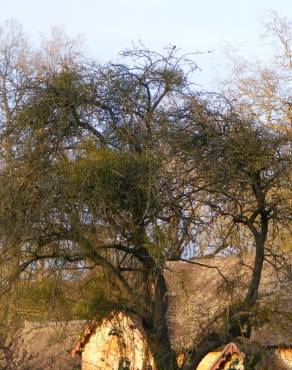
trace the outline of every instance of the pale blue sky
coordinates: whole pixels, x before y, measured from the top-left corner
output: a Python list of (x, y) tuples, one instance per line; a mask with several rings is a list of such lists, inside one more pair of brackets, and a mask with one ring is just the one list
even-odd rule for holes
[(199, 65), (203, 70), (197, 80), (208, 82), (215, 76), (216, 66), (221, 64), (221, 48), (228, 43), (242, 48), (251, 55), (258, 53), (259, 48), (257, 43), (261, 30), (261, 21), (269, 9), (277, 11), (281, 16), (292, 17), (292, 0), (125, 0), (0, 0), (1, 9), (0, 18), (0, 23), (10, 18), (15, 18), (20, 22), (31, 39), (36, 43), (40, 33), (47, 34), (53, 25), (64, 25), (69, 35), (75, 36), (79, 33), (84, 35), (91, 55), (103, 61), (115, 58), (120, 50), (129, 46), (140, 39), (147, 46), (158, 50), (169, 44), (175, 44), (186, 52), (214, 50), (211, 55), (202, 56), (197, 58)]

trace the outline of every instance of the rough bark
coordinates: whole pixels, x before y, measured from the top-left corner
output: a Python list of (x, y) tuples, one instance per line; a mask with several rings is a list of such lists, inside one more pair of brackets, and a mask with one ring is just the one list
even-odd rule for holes
[(245, 298), (245, 302), (250, 305), (255, 303), (257, 299), (260, 282), (265, 253), (264, 251), (266, 238), (267, 238), (268, 228), (268, 218), (265, 212), (266, 211), (262, 211), (261, 216), (261, 222), (260, 231), (255, 231), (255, 246), (256, 252), (254, 266), (251, 280), (249, 286), (248, 291)]

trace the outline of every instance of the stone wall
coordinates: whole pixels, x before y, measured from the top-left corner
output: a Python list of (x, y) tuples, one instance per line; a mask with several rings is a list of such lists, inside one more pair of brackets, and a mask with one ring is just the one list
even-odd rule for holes
[(84, 348), (82, 355), (82, 370), (118, 370), (121, 363), (128, 366), (129, 370), (142, 370), (145, 365), (150, 365), (154, 369), (153, 359), (148, 349), (143, 330), (138, 320), (129, 317), (121, 313), (117, 313), (108, 318), (102, 320), (90, 337)]

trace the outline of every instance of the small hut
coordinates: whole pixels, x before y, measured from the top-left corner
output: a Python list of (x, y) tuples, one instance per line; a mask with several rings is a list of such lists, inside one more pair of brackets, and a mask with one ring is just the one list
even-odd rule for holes
[(127, 315), (121, 312), (112, 312), (100, 321), (93, 319), (86, 327), (83, 333), (79, 339), (75, 344), (71, 352), (72, 357), (75, 357), (77, 353), (82, 353), (82, 370), (94, 370), (98, 369), (109, 370), (115, 369), (119, 370), (130, 369), (145, 369), (149, 370), (154, 369), (154, 363), (153, 358), (148, 348), (145, 334), (140, 321), (135, 315)]

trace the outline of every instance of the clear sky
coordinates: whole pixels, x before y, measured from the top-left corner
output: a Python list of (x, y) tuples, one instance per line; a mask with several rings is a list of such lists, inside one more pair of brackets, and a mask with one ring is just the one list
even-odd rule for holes
[(185, 52), (203, 51), (212, 50), (212, 54), (197, 57), (198, 64), (202, 69), (198, 80), (208, 84), (215, 75), (221, 62), (221, 49), (224, 45), (229, 44), (242, 48), (251, 55), (259, 53), (258, 41), (261, 30), (261, 21), (268, 10), (276, 10), (280, 16), (292, 17), (292, 0), (0, 0), (0, 24), (10, 18), (15, 18), (20, 22), (33, 42), (37, 42), (40, 34), (47, 34), (53, 25), (64, 25), (69, 35), (75, 36), (80, 33), (85, 37), (91, 55), (100, 60), (105, 61), (115, 58), (121, 50), (140, 40), (148, 47), (158, 50), (167, 45), (174, 44)]

